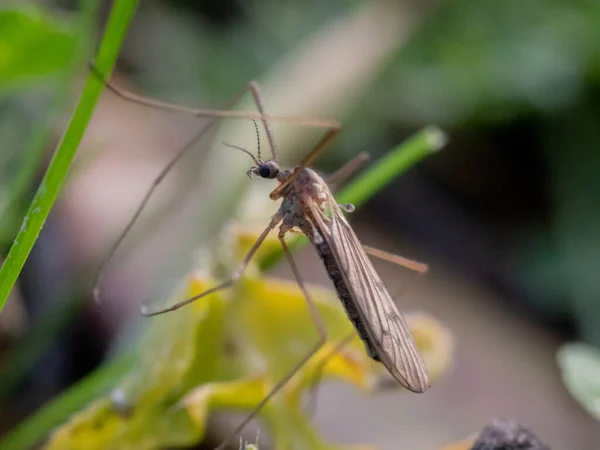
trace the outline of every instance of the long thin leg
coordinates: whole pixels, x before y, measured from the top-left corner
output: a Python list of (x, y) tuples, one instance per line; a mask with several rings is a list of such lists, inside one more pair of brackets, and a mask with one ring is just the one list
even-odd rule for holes
[(362, 246), (366, 253), (388, 262), (407, 268), (417, 273), (415, 278), (410, 280), (411, 282), (404, 285), (402, 290), (394, 294), (393, 297), (398, 297), (405, 294), (414, 284), (420, 277), (428, 272), (428, 265), (423, 263), (419, 262), (375, 248), (364, 245)]
[(216, 286), (190, 298), (163, 309), (153, 311), (149, 311), (147, 305), (143, 305), (140, 312), (145, 316), (153, 316), (169, 312), (174, 311), (201, 298), (213, 293), (230, 287), (242, 276), (250, 261), (266, 237), (281, 220), (282, 218), (278, 212), (271, 220), (269, 224), (261, 234), (247, 254), (238, 268), (230, 278)]
[(344, 183), (366, 164), (370, 160), (370, 155), (366, 152), (361, 152), (353, 158), (353, 159), (346, 163), (335, 172), (327, 177), (325, 180), (330, 187), (336, 188), (340, 185)]
[(330, 126), (328, 130), (318, 143), (313, 148), (296, 168), (293, 174), (289, 177), (275, 189), (270, 194), (270, 198), (274, 200), (280, 198), (285, 189), (298, 175), (305, 168), (310, 165), (336, 136), (341, 130), (341, 125), (335, 124)]
[[(207, 117), (212, 119), (192, 137), (171, 159), (151, 184), (138, 207), (100, 265), (94, 281), (94, 286), (92, 290), (92, 295), (95, 302), (100, 305), (100, 285), (107, 267), (112, 260), (118, 249), (143, 211), (158, 186), (173, 167), (215, 124), (218, 118), (229, 117), (260, 120), (264, 125), (273, 158), (277, 160), (277, 149), (271, 128), (268, 120), (275, 120), (290, 121), (301, 125), (330, 128), (340, 126), (335, 122), (313, 120), (309, 119), (272, 116), (266, 116), (261, 92), (257, 83), (251, 82), (227, 103), (224, 110), (192, 109), (154, 100), (137, 95), (121, 89), (111, 84), (91, 64), (91, 70), (98, 80), (103, 83), (108, 90), (123, 99), (139, 104), (160, 109), (186, 113), (201, 117)], [(227, 111), (243, 96), (246, 91), (250, 91), (260, 114), (254, 114), (249, 112)]]
[(349, 333), (341, 340), (334, 347), (318, 364), (315, 369), (310, 385), (308, 394), (309, 398), (306, 407), (307, 414), (310, 416), (316, 411), (317, 403), (317, 393), (319, 384), (324, 372), (325, 367), (334, 356), (340, 352), (347, 345), (352, 341), (352, 339), (357, 337), (356, 331), (353, 331)]
[(262, 101), (262, 95), (258, 83), (254, 81), (248, 83), (243, 92), (250, 91), (259, 112), (229, 110), (229, 106), (223, 109), (200, 109), (187, 107), (153, 99), (133, 93), (118, 87), (105, 79), (102, 74), (98, 72), (94, 66), (90, 64), (90, 70), (99, 81), (103, 83), (106, 88), (114, 94), (124, 100), (144, 106), (156, 109), (186, 114), (201, 118), (206, 118), (217, 119), (222, 118), (254, 120), (261, 121), (265, 124), (265, 129), (270, 142), (273, 159), (278, 160), (277, 155), (277, 151), (268, 122), (270, 121), (296, 124), (294, 125), (331, 129), (340, 129), (341, 125), (336, 121), (315, 119), (293, 116), (269, 115), (265, 114)]
[(416, 272), (420, 274), (424, 274), (428, 272), (428, 265), (420, 262), (416, 261), (375, 248), (364, 245), (362, 245), (364, 251), (368, 254), (389, 262), (402, 266)]
[(325, 326), (316, 306), (316, 305), (309, 294), (303, 281), (300, 272), (284, 239), (285, 231), (280, 229), (279, 238), (284, 253), (290, 265), (295, 278), (306, 300), (310, 314), (318, 333), (318, 340), (307, 354), (280, 380), (276, 384), (270, 392), (236, 428), (225, 441), (220, 444), (215, 450), (224, 450), (231, 440), (258, 414), (271, 398), (279, 392), (289, 381), (318, 351), (326, 341), (327, 336)]
[[(167, 164), (159, 173), (146, 192), (141, 202), (117, 239), (100, 265), (94, 281), (93, 296), (95, 302), (99, 304), (100, 302), (99, 294), (100, 286), (106, 267), (112, 260), (116, 252), (145, 208), (151, 197), (156, 189), (165, 177), (175, 165), (212, 127), (217, 122), (215, 117), (206, 124), (170, 159)], [(249, 88), (248, 86), (233, 97), (225, 106), (225, 108), (230, 108), (238, 101)], [(105, 86), (113, 92), (121, 92), (115, 88), (103, 79), (101, 79)], [(93, 72), (98, 76), (98, 74), (93, 68)], [(270, 129), (266, 124), (265, 129)], [(262, 108), (262, 103), (258, 106)]]

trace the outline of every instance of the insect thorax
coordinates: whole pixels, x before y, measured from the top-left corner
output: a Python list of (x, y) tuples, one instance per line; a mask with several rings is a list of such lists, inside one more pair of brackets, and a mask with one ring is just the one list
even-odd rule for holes
[[(311, 213), (308, 204), (310, 202), (323, 209), (324, 201), (328, 198), (326, 193), (328, 187), (322, 178), (314, 171), (308, 168), (304, 168), (293, 180), (284, 193), (282, 202), (279, 210), (284, 213), (284, 224), (289, 227), (298, 227), (304, 231), (308, 228), (312, 228), (307, 220)], [(287, 170), (282, 181), (283, 181), (293, 174), (293, 170)]]

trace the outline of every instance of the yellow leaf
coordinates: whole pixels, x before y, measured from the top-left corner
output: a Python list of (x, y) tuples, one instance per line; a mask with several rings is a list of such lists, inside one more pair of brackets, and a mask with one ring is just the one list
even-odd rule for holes
[(203, 427), (207, 419), (207, 413), (210, 408), (220, 408), (243, 409), (250, 410), (254, 408), (258, 403), (264, 399), (268, 392), (268, 388), (264, 379), (260, 377), (254, 377), (230, 382), (206, 383), (192, 390), (183, 400), (183, 404), (194, 422)]
[[(148, 322), (148, 331), (142, 342), (139, 354), (139, 362), (135, 370), (128, 374), (112, 395), (119, 402), (104, 397), (71, 418), (50, 437), (47, 449), (83, 449), (88, 450), (112, 448), (117, 449), (159, 449), (167, 446), (190, 445), (199, 441), (204, 432), (204, 427), (193, 423), (185, 411), (174, 407), (181, 395), (191, 387), (190, 382), (196, 383), (210, 380), (214, 374), (218, 355), (221, 349), (220, 340), (222, 318), (226, 304), (223, 296), (213, 295), (175, 313), (158, 316)], [(194, 295), (209, 287), (213, 284), (197, 277), (190, 277), (185, 292), (185, 296)], [(121, 403), (126, 403), (128, 407), (122, 408)]]
[[(168, 447), (189, 446), (198, 443), (204, 435), (208, 416), (215, 409), (252, 411), (309, 352), (317, 342), (318, 334), (304, 297), (296, 283), (263, 277), (253, 265), (232, 289), (209, 295), (175, 312), (154, 317), (147, 321), (147, 332), (139, 347), (139, 364), (120, 384), (111, 397), (101, 398), (73, 417), (51, 436), (47, 448), (60, 450), (133, 449), (151, 450)], [(260, 411), (259, 416), (268, 427), (277, 450), (355, 450), (368, 448), (337, 446), (325, 441), (313, 427), (300, 401), (305, 390), (327, 377), (342, 379), (362, 389), (371, 389), (382, 366), (368, 358), (363, 343), (356, 335), (343, 347), (338, 346), (354, 330), (333, 290), (308, 285), (308, 290), (317, 307), (327, 333), (327, 341)], [(439, 377), (449, 367), (452, 353), (452, 337), (439, 322), (426, 314), (407, 315), (411, 330), (429, 368), (432, 379)], [(257, 236), (236, 226), (228, 230), (230, 254), (243, 256), (254, 243)], [(196, 295), (216, 285), (209, 276), (198, 274), (189, 278), (176, 301)], [(267, 238), (262, 251), (272, 251), (274, 245), (280, 245), (275, 238)]]
[[(231, 332), (247, 362), (256, 372), (267, 371), (272, 379), (280, 379), (309, 352), (318, 340), (318, 331), (309, 313), (306, 300), (296, 283), (269, 278), (246, 278), (239, 284), (231, 310), (230, 320), (233, 327)], [(327, 331), (328, 341), (334, 345), (347, 336), (352, 330), (352, 326), (335, 295), (329, 290), (308, 285), (308, 290), (316, 305)], [(353, 340), (349, 347), (362, 348), (362, 342)]]
[(165, 444), (173, 446), (181, 446), (198, 440), (200, 436), (200, 430), (194, 428), (185, 413), (169, 413), (146, 404), (136, 405), (130, 414), (122, 414), (109, 399), (101, 399), (76, 415), (52, 435), (45, 448), (49, 450), (104, 450), (110, 448), (125, 450), (150, 450), (164, 448)]
[(454, 348), (454, 340), (450, 331), (440, 322), (432, 316), (423, 312), (411, 312), (406, 315), (407, 322), (416, 344), (424, 359), (429, 373), (430, 382), (434, 382), (449, 370), (452, 363)]
[[(235, 248), (237, 259), (240, 261), (246, 256), (255, 243), (263, 228), (251, 227), (246, 227), (236, 224), (231, 226), (230, 231), (233, 235), (236, 243)], [(281, 248), (281, 245), (275, 233), (271, 233), (262, 243), (255, 256), (255, 260), (260, 260), (261, 256), (269, 254), (277, 249)]]
[(466, 439), (444, 447), (440, 450), (471, 450), (472, 447), (474, 443), (474, 439), (470, 438), (472, 439)]

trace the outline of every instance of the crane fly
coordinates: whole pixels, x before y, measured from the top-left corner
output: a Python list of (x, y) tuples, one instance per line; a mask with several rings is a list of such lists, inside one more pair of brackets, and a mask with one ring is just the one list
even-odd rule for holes
[(355, 233), (342, 212), (326, 182), (312, 169), (304, 167), (282, 170), (275, 161), (257, 161), (257, 165), (250, 170), (252, 174), (265, 178), (274, 178), (282, 184), (270, 195), (272, 199), (283, 198), (279, 211), (273, 217), (268, 229), (272, 229), (272, 224), (280, 223), (279, 238), (289, 258), (283, 237), (287, 232), (296, 229), (304, 233), (315, 248), (320, 257), (351, 322), (365, 345), (367, 352), (371, 358), (382, 363), (394, 378), (406, 388), (414, 392), (423, 392), (429, 387), (426, 367), (410, 333), (407, 324), (371, 263)]
[[(306, 288), (301, 275), (285, 239), (287, 232), (300, 232), (306, 235), (320, 257), (350, 320), (371, 358), (381, 363), (400, 384), (412, 392), (421, 393), (429, 388), (427, 368), (418, 350), (405, 320), (373, 266), (367, 254), (404, 266), (420, 273), (428, 271), (426, 265), (361, 244), (343, 213), (352, 211), (352, 205), (338, 205), (328, 183), (316, 172), (308, 167), (342, 128), (337, 122), (282, 116), (270, 116), (265, 113), (259, 86), (253, 81), (228, 104), (228, 109), (248, 90), (252, 95), (259, 113), (245, 111), (192, 109), (147, 98), (120, 89), (104, 79), (92, 66), (92, 71), (113, 93), (126, 100), (151, 107), (186, 113), (211, 119), (171, 160), (152, 184), (142, 202), (108, 254), (98, 273), (93, 293), (95, 301), (99, 301), (99, 285), (105, 268), (148, 201), (155, 188), (178, 160), (203, 137), (219, 118), (253, 119), (258, 134), (257, 120), (263, 123), (272, 156), (264, 161), (261, 156), (260, 139), (256, 155), (242, 147), (226, 144), (242, 151), (251, 157), (254, 164), (247, 172), (247, 176), (275, 180), (280, 184), (270, 193), (271, 200), (281, 200), (280, 206), (232, 276), (227, 280), (208, 290), (164, 309), (152, 310), (145, 304), (142, 308), (142, 315), (153, 316), (176, 310), (205, 296), (232, 286), (243, 274), (253, 256), (270, 232), (278, 226), (278, 239), (295, 278), (306, 300), (309, 311), (318, 333), (318, 339), (309, 352), (284, 376), (217, 450), (221, 450), (262, 408), (326, 342), (326, 329), (315, 304)], [(281, 169), (274, 137), (269, 124), (271, 120), (327, 129), (326, 133), (296, 168)], [(365, 162), (364, 153), (341, 168), (329, 178), (330, 183), (347, 177)]]

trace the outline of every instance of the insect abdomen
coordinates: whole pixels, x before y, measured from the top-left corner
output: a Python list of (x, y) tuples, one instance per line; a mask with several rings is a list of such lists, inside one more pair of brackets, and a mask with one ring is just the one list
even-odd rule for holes
[(342, 276), (337, 261), (331, 251), (329, 244), (319, 235), (316, 240), (314, 234), (306, 233), (323, 261), (327, 272), (333, 283), (338, 296), (343, 305), (350, 320), (354, 326), (359, 336), (365, 344), (366, 350), (369, 356), (376, 361), (380, 361), (371, 345), (371, 341), (353, 301), (346, 282)]

